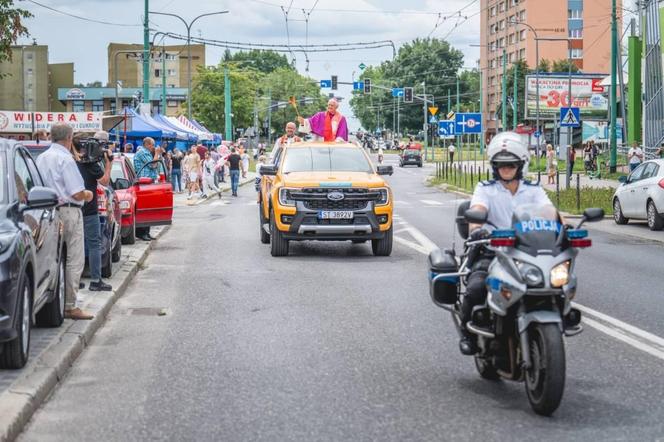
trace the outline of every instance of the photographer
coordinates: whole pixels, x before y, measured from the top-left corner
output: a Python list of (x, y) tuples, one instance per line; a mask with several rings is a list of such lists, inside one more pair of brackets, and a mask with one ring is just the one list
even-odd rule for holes
[[(78, 135), (74, 136), (73, 144), (79, 155), (77, 165), (84, 182), (85, 189), (93, 193), (92, 200), (84, 204), (82, 209), (84, 229), (84, 236), (85, 248), (88, 252), (89, 269), (91, 281), (89, 287), (89, 291), (112, 291), (112, 286), (103, 282), (101, 276), (101, 261), (102, 257), (101, 242), (101, 227), (98, 210), (97, 191), (97, 183), (105, 186), (109, 185), (112, 162), (112, 153), (108, 147), (108, 132), (100, 131), (91, 139)], [(100, 164), (101, 159), (105, 160), (105, 169)]]

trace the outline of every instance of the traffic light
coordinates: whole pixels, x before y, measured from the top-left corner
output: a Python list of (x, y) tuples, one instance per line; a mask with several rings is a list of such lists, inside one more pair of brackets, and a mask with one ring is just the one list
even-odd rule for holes
[(413, 101), (413, 88), (411, 87), (405, 87), (404, 90), (404, 102), (407, 103), (412, 103)]
[(370, 94), (371, 92), (371, 81), (369, 78), (365, 78), (367, 79), (364, 79), (364, 93), (366, 94)]
[(338, 77), (336, 75), (332, 75), (334, 76), (331, 76), (331, 90), (337, 90), (338, 81)]

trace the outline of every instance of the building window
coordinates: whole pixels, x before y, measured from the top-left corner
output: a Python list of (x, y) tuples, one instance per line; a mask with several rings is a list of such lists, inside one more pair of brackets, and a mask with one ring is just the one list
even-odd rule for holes
[(490, 42), (489, 45), (489, 50), (492, 52), (494, 52), (496, 48), (496, 42)]
[(174, 100), (168, 100), (167, 103), (167, 107), (176, 107), (178, 106), (178, 102)]
[(167, 60), (171, 61), (176, 60), (176, 55), (174, 54), (166, 54), (166, 60)]
[(526, 19), (526, 10), (521, 10), (519, 14), (519, 20), (521, 21), (525, 21)]
[(170, 77), (175, 76), (177, 75), (177, 71), (174, 69), (168, 69), (167, 71), (167, 75)]
[(499, 48), (504, 48), (505, 44), (505, 38), (503, 37), (504, 38), (500, 38), (498, 45)]
[(32, 68), (28, 68), (27, 70), (27, 74), (29, 75), (33, 75), (33, 70)]
[(522, 41), (526, 40), (526, 30), (521, 30), (520, 33), (520, 40)]
[(570, 58), (573, 59), (582, 59), (583, 57), (582, 49), (571, 49), (570, 52)]
[(116, 102), (114, 99), (110, 101), (110, 108), (111, 114), (116, 114)]
[(519, 1), (517, 0), (510, 0), (510, 6), (514, 6), (518, 5)]
[(519, 59), (523, 60), (524, 58), (525, 60), (525, 47), (524, 49), (520, 49), (519, 54)]
[(499, 23), (499, 28), (500, 30), (504, 30), (505, 28), (505, 20), (501, 20)]
[(501, 2), (500, 4), (499, 2), (499, 6), (498, 8), (499, 12), (504, 12), (505, 10), (505, 2)]
[(583, 17), (583, 11), (581, 10), (568, 10), (568, 19), (582, 19)]
[(82, 100), (76, 100), (72, 101), (72, 111), (75, 112), (84, 112), (85, 110), (85, 102)]
[(515, 43), (515, 38), (516, 34), (510, 34), (509, 37), (509, 44), (511, 45)]
[(489, 66), (491, 69), (495, 68), (495, 60), (493, 59), (491, 60), (490, 61)]
[(155, 69), (154, 73), (154, 77), (157, 78), (161, 77), (160, 76), (161, 70), (159, 69)]
[(572, 38), (577, 39), (581, 39), (583, 38), (583, 34), (582, 29), (569, 29), (569, 37)]
[(170, 88), (174, 88), (177, 86), (174, 84), (168, 84), (168, 87)]
[(104, 110), (104, 104), (103, 100), (93, 100), (92, 103), (92, 111), (95, 112), (100, 112)]

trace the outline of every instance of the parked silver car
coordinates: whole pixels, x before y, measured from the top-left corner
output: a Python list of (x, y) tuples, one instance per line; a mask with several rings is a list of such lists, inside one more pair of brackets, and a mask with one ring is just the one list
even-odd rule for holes
[(621, 184), (616, 190), (613, 197), (613, 205), (614, 219), (617, 224), (625, 224), (631, 219), (647, 220), (648, 225), (651, 230), (662, 230), (664, 226), (664, 159), (657, 159), (644, 162), (627, 176), (620, 177)]

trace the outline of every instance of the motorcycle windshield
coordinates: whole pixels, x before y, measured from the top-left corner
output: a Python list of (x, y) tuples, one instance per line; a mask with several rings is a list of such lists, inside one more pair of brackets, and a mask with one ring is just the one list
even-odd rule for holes
[(513, 224), (516, 235), (517, 248), (528, 254), (533, 256), (537, 255), (538, 251), (547, 250), (551, 251), (555, 255), (561, 252), (561, 247), (557, 243), (558, 237), (561, 233), (562, 227), (557, 209), (551, 205), (524, 205), (515, 210), (513, 216)]

